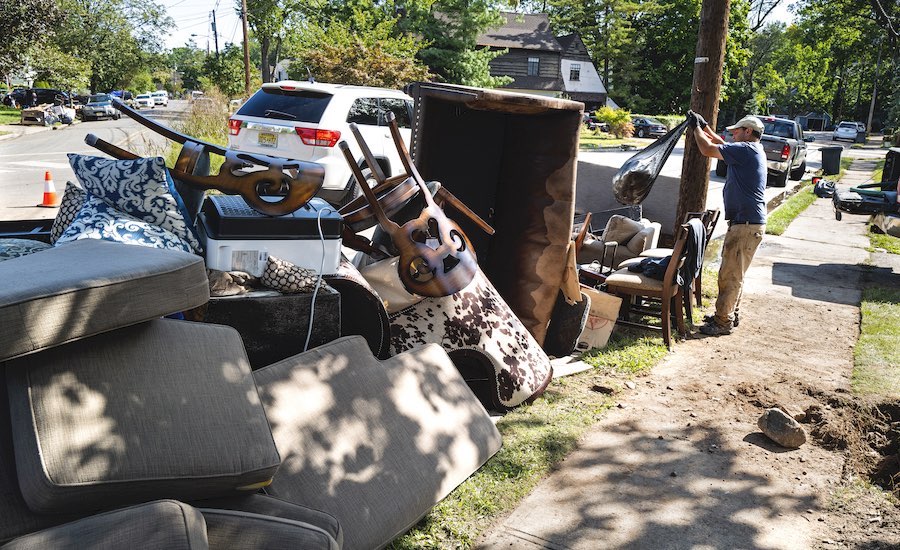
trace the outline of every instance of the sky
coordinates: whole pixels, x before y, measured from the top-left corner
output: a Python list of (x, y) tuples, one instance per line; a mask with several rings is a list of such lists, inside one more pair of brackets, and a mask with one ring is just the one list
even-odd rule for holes
[[(196, 34), (193, 39), (199, 48), (206, 49), (208, 42), (210, 51), (214, 51), (215, 45), (211, 28), (211, 12), (215, 11), (220, 50), (227, 43), (240, 43), (242, 39), (240, 20), (235, 11), (235, 0), (161, 0), (160, 3), (167, 8), (169, 15), (174, 19), (176, 27), (167, 38), (165, 45), (167, 49), (182, 46)], [(789, 22), (792, 17), (786, 8), (795, 0), (783, 0), (770, 17), (770, 20)]]
[(185, 45), (188, 41), (192, 39), (191, 34), (197, 34), (192, 38), (199, 48), (206, 49), (208, 42), (210, 51), (214, 51), (215, 43), (211, 27), (211, 12), (215, 11), (215, 15), (220, 49), (227, 43), (240, 43), (242, 39), (242, 33), (240, 20), (235, 11), (235, 0), (160, 0), (160, 4), (165, 7), (175, 22), (175, 27), (165, 41), (165, 47), (169, 49)]

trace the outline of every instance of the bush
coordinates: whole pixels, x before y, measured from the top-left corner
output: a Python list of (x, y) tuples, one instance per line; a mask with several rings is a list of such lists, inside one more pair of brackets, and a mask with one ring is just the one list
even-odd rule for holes
[(631, 119), (631, 115), (629, 111), (622, 109), (614, 109), (604, 106), (597, 110), (595, 115), (599, 121), (604, 122), (608, 124), (611, 132), (618, 138), (627, 137), (631, 137), (635, 131)]

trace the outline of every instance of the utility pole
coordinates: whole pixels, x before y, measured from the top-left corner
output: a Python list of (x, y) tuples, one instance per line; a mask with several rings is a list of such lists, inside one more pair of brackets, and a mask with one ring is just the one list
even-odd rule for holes
[(214, 10), (211, 12), (212, 18), (212, 31), (214, 39), (216, 58), (217, 60), (219, 57), (219, 49), (217, 28), (215, 11)]
[(242, 10), (241, 14), (242, 18), (243, 36), (243, 50), (244, 58), (245, 80), (245, 96), (249, 97), (250, 93), (250, 70), (249, 47), (249, 34), (247, 14), (247, 0), (242, 0)]
[[(700, 114), (715, 128), (718, 111), (731, 0), (703, 0), (701, 11), (691, 95), (691, 109)], [(685, 148), (676, 218), (676, 227), (683, 221), (687, 213), (705, 211), (709, 177), (710, 160), (700, 153), (693, 135), (689, 132), (685, 139)]]
[(876, 101), (877, 94), (878, 82), (880, 75), (880, 70), (882, 55), (882, 51), (883, 39), (879, 41), (879, 47), (876, 66), (875, 76), (873, 84), (873, 89), (866, 127), (867, 134), (872, 132), (872, 123)]

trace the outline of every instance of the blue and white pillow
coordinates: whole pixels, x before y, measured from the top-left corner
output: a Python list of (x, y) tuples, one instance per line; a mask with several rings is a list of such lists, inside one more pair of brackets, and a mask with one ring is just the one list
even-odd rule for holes
[(0, 238), (0, 261), (17, 258), (47, 249), (52, 247), (49, 244), (35, 240), (14, 238)]
[(99, 198), (117, 210), (137, 219), (156, 225), (188, 242), (195, 253), (202, 253), (202, 248), (183, 201), (178, 193), (161, 157), (126, 160), (117, 160), (83, 155), (69, 154), (70, 163), (82, 187), (89, 193)]
[(52, 225), (50, 235), (50, 243), (55, 244), (58, 239), (70, 224), (82, 207), (85, 201), (86, 196), (86, 192), (75, 184), (71, 182), (67, 182), (62, 200), (57, 214)]
[(101, 199), (88, 194), (83, 206), (69, 226), (57, 240), (56, 245), (83, 239), (97, 239), (155, 248), (184, 251), (190, 253), (195, 252), (190, 244), (179, 236), (156, 225), (133, 217), (117, 210)]

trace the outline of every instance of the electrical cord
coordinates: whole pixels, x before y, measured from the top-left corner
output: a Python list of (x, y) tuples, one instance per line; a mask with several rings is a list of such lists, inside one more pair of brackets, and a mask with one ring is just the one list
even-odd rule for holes
[(333, 214), (336, 211), (329, 207), (325, 207), (320, 210), (317, 215), (317, 226), (320, 239), (322, 255), (320, 266), (310, 305), (309, 321), (306, 339), (303, 349), (304, 352), (308, 350), (313, 328), (316, 301), (318, 292), (322, 282), (326, 257), (326, 245), (321, 222), (321, 216), (325, 213)]

